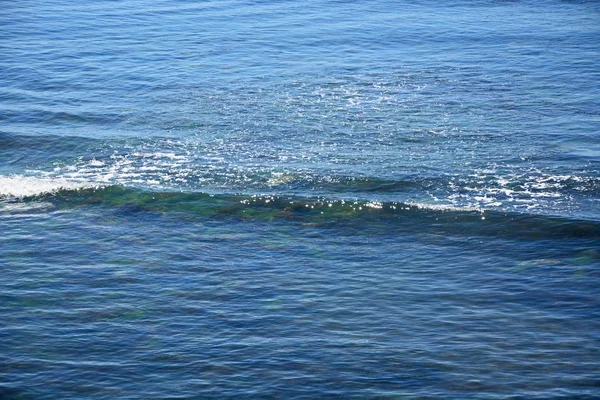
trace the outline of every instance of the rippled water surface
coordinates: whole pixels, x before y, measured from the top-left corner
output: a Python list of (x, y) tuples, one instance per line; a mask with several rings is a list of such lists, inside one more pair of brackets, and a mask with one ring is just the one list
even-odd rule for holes
[(600, 3), (592, 1), (321, 1), (93, 1), (84, 4), (60, 1), (24, 1), (2, 4), (0, 23), (0, 399), (202, 399), (206, 398), (591, 399), (600, 398)]

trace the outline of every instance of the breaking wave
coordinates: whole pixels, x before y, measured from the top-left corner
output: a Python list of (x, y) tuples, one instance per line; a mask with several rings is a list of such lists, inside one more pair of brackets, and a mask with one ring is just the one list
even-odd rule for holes
[(16, 199), (20, 199), (37, 196), (55, 194), (59, 192), (70, 191), (92, 188), (98, 189), (100, 186), (95, 184), (83, 182), (78, 182), (62, 178), (38, 177), (18, 175), (12, 175), (8, 176), (0, 176), (0, 198)]
[[(123, 187), (115, 185), (107, 186), (39, 178), (21, 177), (2, 177), (0, 181), (3, 185), (1, 205), (6, 204), (43, 202), (56, 210), (86, 207), (100, 207), (120, 218), (134, 218), (141, 214), (164, 215), (202, 221), (262, 221), (266, 223), (285, 221), (324, 227), (343, 226), (345, 232), (354, 232), (361, 235), (396, 235), (405, 232), (429, 232), (437, 235), (465, 237), (478, 236), (509, 237), (521, 237), (533, 239), (582, 238), (596, 240), (600, 239), (600, 221), (525, 213), (493, 211), (474, 208), (391, 201), (351, 200), (315, 197), (235, 194), (212, 194), (201, 192), (185, 192), (157, 191)], [(8, 181), (10, 190), (3, 186)]]

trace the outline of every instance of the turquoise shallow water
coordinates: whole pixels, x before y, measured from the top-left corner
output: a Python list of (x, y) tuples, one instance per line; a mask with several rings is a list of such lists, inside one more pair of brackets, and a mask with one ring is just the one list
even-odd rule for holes
[(416, 2), (388, 1), (194, 1), (163, 2), (97, 0), (82, 5), (65, 2), (22, 2), (4, 5), (0, 17), (0, 264), (0, 399), (396, 398), (455, 398), (592, 399), (600, 397), (600, 86), (600, 6), (597, 2), (535, 1)]

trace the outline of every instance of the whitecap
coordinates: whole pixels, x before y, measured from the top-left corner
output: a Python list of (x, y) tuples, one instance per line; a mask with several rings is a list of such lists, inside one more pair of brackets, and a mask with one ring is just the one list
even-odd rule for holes
[(17, 198), (22, 198), (54, 193), (63, 190), (73, 190), (96, 187), (97, 185), (89, 183), (70, 181), (63, 178), (52, 178), (16, 175), (0, 176), (0, 197)]

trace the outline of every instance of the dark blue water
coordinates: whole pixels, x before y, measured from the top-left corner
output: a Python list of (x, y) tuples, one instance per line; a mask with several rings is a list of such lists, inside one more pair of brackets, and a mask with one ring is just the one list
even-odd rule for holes
[(391, 399), (600, 399), (600, 3), (579, 1), (323, 1), (93, 1), (80, 4), (66, 1), (4, 2), (0, 10), (0, 399), (387, 398)]

